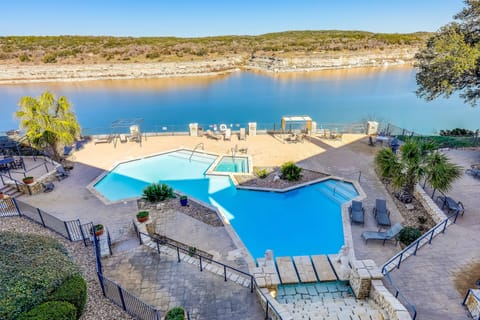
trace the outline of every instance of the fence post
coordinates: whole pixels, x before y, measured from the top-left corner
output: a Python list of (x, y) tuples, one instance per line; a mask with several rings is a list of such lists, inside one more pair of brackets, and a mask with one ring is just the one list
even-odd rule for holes
[(202, 272), (203, 271), (202, 264), (202, 257), (203, 256), (199, 255), (199, 261), (200, 271)]
[(433, 239), (433, 237), (435, 230), (432, 230), (431, 234), (430, 235), (429, 243), (430, 245)]
[(226, 283), (227, 280), (226, 267), (224, 264), (224, 280)]
[(250, 283), (251, 281), (250, 286), (250, 292), (253, 293), (254, 287), (254, 277), (252, 276), (250, 276)]
[(447, 227), (448, 219), (446, 219), (442, 230), (442, 233), (445, 233), (446, 227)]
[(399, 257), (399, 261), (397, 267), (398, 270), (400, 267), (401, 261), (402, 263), (403, 252), (402, 252)]
[(419, 242), (417, 239), (415, 249), (413, 254), (415, 257), (419, 246)]
[(103, 275), (99, 272), (97, 272), (97, 275), (99, 280), (103, 295), (106, 297), (106, 294), (104, 284)]
[(180, 248), (176, 247), (177, 255), (177, 261), (179, 264), (180, 260), (180, 256), (179, 249)]
[(45, 223), (44, 222), (43, 217), (41, 213), (41, 211), (38, 207), (37, 210), (37, 211), (40, 218), (43, 226), (46, 227)]
[(266, 299), (266, 305), (265, 314), (265, 318), (263, 319), (268, 320), (268, 315), (269, 311), (268, 313), (269, 306), (269, 302), (267, 298)]
[(20, 216), (22, 216), (21, 210), (20, 210), (16, 199), (15, 198), (11, 198), (19, 215)]
[(126, 311), (126, 307), (123, 294), (123, 291), (121, 287), (117, 285), (118, 291), (119, 291), (119, 295), (122, 305), (123, 310)]
[(71, 236), (70, 229), (69, 231), (69, 226), (67, 222), (68, 221), (64, 221), (64, 225), (68, 235), (69, 240), (72, 241), (73, 241), (72, 237)]

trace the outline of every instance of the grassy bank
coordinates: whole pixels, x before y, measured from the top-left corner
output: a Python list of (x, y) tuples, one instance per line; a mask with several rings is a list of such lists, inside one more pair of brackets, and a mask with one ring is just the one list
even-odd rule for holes
[(416, 49), (423, 45), (428, 37), (429, 33), (393, 34), (375, 33), (356, 31), (290, 31), (254, 36), (223, 36), (196, 38), (156, 37), (140, 37), (70, 36), (22, 36), (0, 37), (0, 63), (33, 64), (48, 64), (57, 63), (68, 64), (79, 63), (83, 64), (113, 62), (144, 62), (187, 61), (199, 59), (222, 57), (233, 55), (244, 55), (248, 58), (252, 55), (265, 55), (288, 56), (303, 55), (346, 51), (353, 52), (361, 50), (385, 50), (391, 48), (409, 48)]

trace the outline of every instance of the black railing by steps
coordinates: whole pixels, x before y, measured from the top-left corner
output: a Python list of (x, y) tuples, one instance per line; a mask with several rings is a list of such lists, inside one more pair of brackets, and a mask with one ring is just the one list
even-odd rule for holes
[(455, 213), (449, 216), (428, 231), (385, 263), (382, 268), (382, 274), (384, 274), (385, 278), (394, 294), (396, 298), (400, 298), (412, 317), (412, 320), (416, 320), (417, 312), (415, 305), (404, 296), (393, 282), (390, 275), (390, 271), (395, 268), (399, 269), (402, 262), (412, 255), (415, 256), (419, 248), (427, 244), (431, 244), (434, 237), (440, 233), (444, 233), (450, 221), (454, 224), (458, 218), (459, 212), (458, 209)]
[(220, 262), (201, 255), (178, 246), (172, 243), (169, 243), (168, 240), (163, 241), (159, 241), (148, 234), (139, 231), (134, 222), (134, 228), (140, 244), (143, 244), (142, 236), (156, 243), (157, 253), (160, 254), (160, 245), (165, 245), (176, 250), (177, 256), (177, 262), (181, 263), (181, 258), (180, 253), (199, 259), (199, 271), (202, 272), (204, 268), (204, 261), (219, 266), (223, 269), (223, 275), (224, 281), (228, 281), (228, 276), (227, 272), (233, 272), (245, 276), (250, 279), (250, 292), (254, 292), (255, 289), (261, 301), (261, 303), (265, 305), (265, 319), (270, 319), (274, 316), (274, 319), (283, 320), (281, 315), (272, 304), (270, 300), (259, 287), (253, 275)]

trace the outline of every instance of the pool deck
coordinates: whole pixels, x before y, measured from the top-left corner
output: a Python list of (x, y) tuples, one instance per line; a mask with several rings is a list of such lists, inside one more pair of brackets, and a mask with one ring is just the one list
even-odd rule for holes
[[(345, 220), (347, 230), (351, 230), (355, 257), (359, 259), (373, 259), (379, 266), (399, 251), (400, 247), (390, 243), (372, 242), (367, 245), (361, 240), (361, 233), (366, 230), (378, 230), (372, 212), (376, 197), (387, 199), (387, 205), (391, 212), (392, 223), (401, 222), (402, 218), (385, 188), (378, 179), (374, 171), (373, 162), (374, 154), (380, 147), (368, 147), (368, 139), (363, 135), (347, 135), (341, 141), (323, 140), (306, 141), (302, 143), (285, 143), (269, 135), (259, 135), (239, 141), (235, 135), (230, 141), (216, 141), (205, 137), (171, 136), (150, 137), (140, 145), (133, 142), (111, 144), (86, 144), (83, 149), (76, 151), (70, 159), (77, 163), (69, 178), (55, 183), (57, 186), (53, 192), (31, 196), (22, 196), (21, 200), (54, 214), (63, 219), (79, 219), (83, 222), (101, 223), (107, 226), (114, 242), (129, 243), (134, 237), (132, 229), (132, 219), (137, 210), (136, 201), (127, 201), (110, 205), (106, 205), (85, 188), (98, 176), (111, 168), (114, 163), (179, 148), (193, 148), (202, 142), (205, 151), (226, 155), (230, 154), (232, 148), (248, 148), (248, 155), (252, 157), (254, 166), (276, 166), (288, 161), (294, 161), (304, 168), (324, 172), (358, 182), (367, 196), (363, 201), (366, 210), (365, 225), (351, 225)], [(420, 264), (414, 271), (402, 273), (402, 268), (394, 274), (397, 282), (405, 285), (406, 292), (417, 279), (426, 284), (421, 291), (426, 294), (419, 294), (412, 290), (409, 297), (427, 313), (419, 319), (438, 319), (427, 314), (435, 314), (434, 309), (443, 310), (455, 310), (455, 315), (462, 314), (461, 299), (459, 301), (452, 282), (452, 268), (462, 268), (466, 263), (480, 260), (478, 253), (479, 216), (475, 211), (480, 205), (480, 199), (474, 195), (471, 186), (478, 188), (478, 180), (472, 181), (473, 177), (465, 177), (455, 184), (451, 194), (464, 203), (468, 212), (439, 239), (446, 242), (445, 247), (440, 243), (420, 249), (429, 258), (413, 257), (404, 262), (405, 266)], [(467, 163), (480, 162), (478, 152), (468, 152), (454, 159)], [(434, 285), (446, 274), (450, 280), (438, 288)], [(463, 265), (455, 262), (445, 266), (442, 261), (447, 257), (449, 261), (464, 261)], [(472, 236), (467, 239), (460, 234), (468, 231)], [(449, 155), (453, 156), (457, 155), (453, 150)], [(428, 260), (428, 266), (421, 265)], [(461, 319), (459, 315), (451, 319)]]

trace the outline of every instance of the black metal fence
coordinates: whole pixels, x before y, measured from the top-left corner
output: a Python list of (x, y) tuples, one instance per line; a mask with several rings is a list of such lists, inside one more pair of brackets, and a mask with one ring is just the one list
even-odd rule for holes
[(150, 240), (155, 243), (156, 243), (157, 253), (160, 254), (160, 244), (165, 245), (175, 250), (177, 257), (177, 262), (181, 263), (181, 254), (190, 257), (198, 259), (199, 272), (202, 272), (207, 264), (215, 265), (224, 271), (222, 273), (214, 272), (219, 275), (222, 275), (225, 282), (233, 274), (239, 275), (248, 278), (250, 283), (249, 286), (251, 292), (253, 293), (255, 289), (260, 300), (265, 306), (265, 319), (272, 319), (283, 320), (282, 316), (271, 302), (271, 299), (264, 294), (259, 287), (253, 275), (204, 256), (196, 252), (192, 252), (173, 243), (168, 242), (168, 240), (160, 241), (147, 234), (141, 232), (140, 233), (134, 222), (134, 228), (141, 245), (146, 240)]
[(133, 316), (143, 320), (160, 320), (160, 313), (156, 308), (142, 301), (137, 297), (113, 281), (104, 276), (103, 274), (100, 251), (100, 243), (98, 237), (93, 237), (93, 243), (95, 255), (96, 266), (98, 278), (104, 295), (106, 297), (125, 311)]

